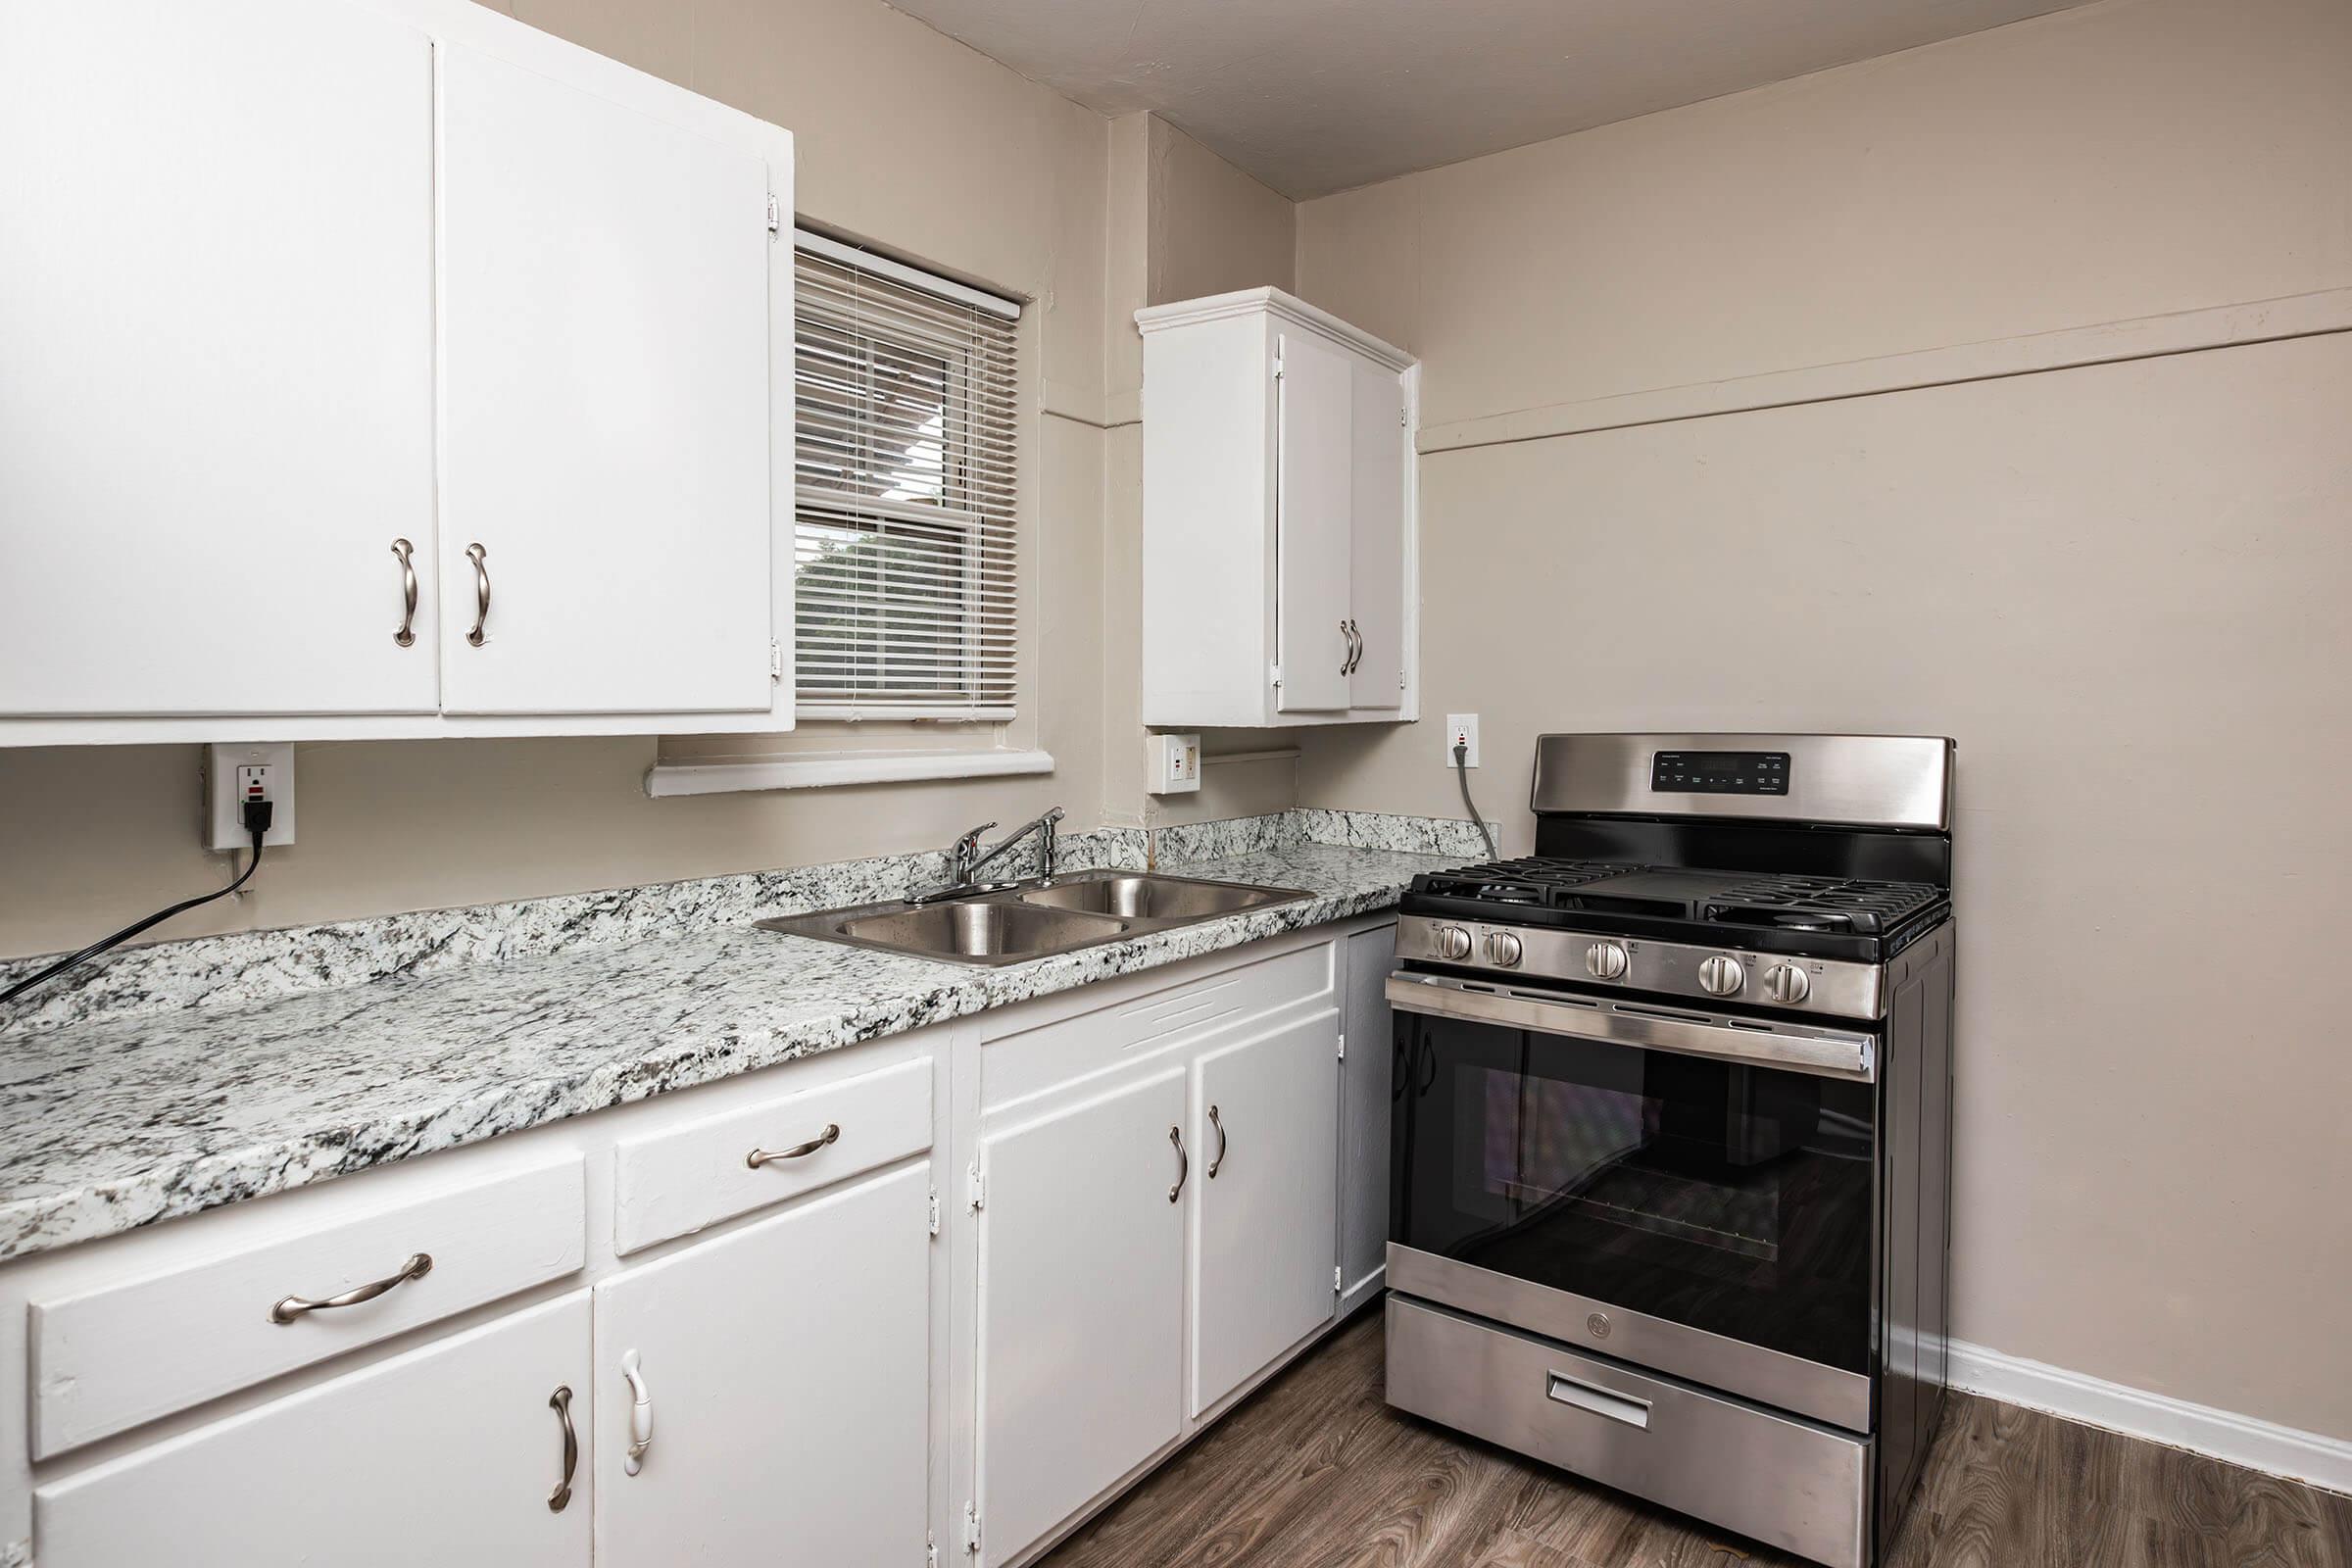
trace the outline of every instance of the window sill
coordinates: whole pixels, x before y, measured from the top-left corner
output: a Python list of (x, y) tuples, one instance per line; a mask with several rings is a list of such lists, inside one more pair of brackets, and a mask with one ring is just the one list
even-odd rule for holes
[(1052, 755), (1039, 749), (955, 751), (818, 753), (751, 761), (722, 761), (656, 764), (645, 778), (646, 793), (653, 798), (960, 778), (972, 778), (1052, 773), (1054, 766)]

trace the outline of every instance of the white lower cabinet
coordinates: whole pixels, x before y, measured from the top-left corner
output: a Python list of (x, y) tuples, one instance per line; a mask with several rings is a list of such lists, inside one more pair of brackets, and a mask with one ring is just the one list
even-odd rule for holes
[[(564, 1420), (573, 1423), (584, 1450), (594, 1416), (589, 1387), (590, 1302), (582, 1292), (323, 1383), (35, 1490), (35, 1540), (41, 1568), (117, 1568), (135, 1563), (170, 1563), (178, 1568), (250, 1568), (259, 1564), (497, 1564), (501, 1568), (584, 1568), (591, 1560), (592, 1478), (581, 1462), (563, 1508), (550, 1507), (564, 1475)], [(569, 1389), (568, 1416), (553, 1401), (559, 1389)]]
[(1386, 980), (1395, 966), (1396, 926), (1391, 922), (1357, 931), (1344, 939), (1342, 1021), (1347, 1047), (1341, 1073), (1340, 1253), (1345, 1309), (1369, 1297), (1383, 1281), (1389, 1221), (1391, 1114), (1395, 1047), (1391, 1009), (1386, 998)]
[[(673, 1564), (839, 1568), (1027, 1563), (1375, 1291), (1386, 1167), (1386, 927), (1276, 936), (1161, 977), (1129, 977), (764, 1074), (163, 1226), (148, 1234), (0, 1263), (1, 1559), (28, 1550), (43, 1568), (447, 1565), (462, 1568), (666, 1568)], [(269, 1306), (288, 1294), (356, 1296), (275, 1323)], [(433, 1261), (374, 1295), (352, 1289), (418, 1251)]]
[(595, 1288), (597, 1561), (621, 1568), (684, 1563), (810, 1565), (922, 1563), (927, 1545), (930, 1361), (929, 1169), (918, 1166), (855, 1184), (773, 1218), (624, 1273)]
[(1330, 1009), (1201, 1053), (1193, 1070), (1193, 1111), (1201, 1157), (1189, 1283), (1193, 1324), (1192, 1415), (1206, 1411), (1331, 1317), (1335, 1304), (1334, 1246), (1338, 1164), (1338, 1011)]
[(1183, 1424), (1184, 1191), (1199, 1154), (1178, 1147), (1186, 1109), (1186, 1070), (1175, 1065), (980, 1139), (986, 1187), (979, 1218), (979, 1468), (985, 1564), (1005, 1562), (1180, 1434)]

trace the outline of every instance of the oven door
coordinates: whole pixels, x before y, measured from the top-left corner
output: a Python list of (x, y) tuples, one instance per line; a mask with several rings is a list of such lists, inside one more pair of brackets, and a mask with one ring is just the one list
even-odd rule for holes
[(1396, 1047), (1393, 1131), (1390, 1287), (1858, 1431), (1869, 1431), (1873, 1339), (1878, 1038), (1871, 1034), (1406, 973), (1390, 979)]

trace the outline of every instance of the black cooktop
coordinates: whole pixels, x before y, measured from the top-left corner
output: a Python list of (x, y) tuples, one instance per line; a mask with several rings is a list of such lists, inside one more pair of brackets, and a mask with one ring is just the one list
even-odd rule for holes
[(1950, 910), (1948, 890), (1927, 883), (1658, 865), (1630, 862), (1536, 857), (1417, 875), (1400, 906), (1402, 912), (1591, 930), (1817, 956), (1882, 960), (1940, 922)]

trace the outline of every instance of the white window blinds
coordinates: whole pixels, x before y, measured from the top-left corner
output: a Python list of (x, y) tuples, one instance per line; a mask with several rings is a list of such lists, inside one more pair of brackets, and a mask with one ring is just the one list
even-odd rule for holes
[(1015, 497), (1016, 305), (803, 230), (796, 234), (796, 657), (798, 713), (813, 718), (1009, 719), (1014, 711), (1016, 576)]

